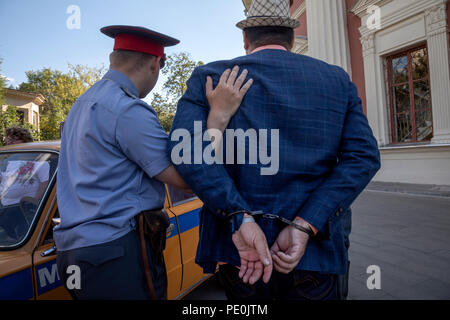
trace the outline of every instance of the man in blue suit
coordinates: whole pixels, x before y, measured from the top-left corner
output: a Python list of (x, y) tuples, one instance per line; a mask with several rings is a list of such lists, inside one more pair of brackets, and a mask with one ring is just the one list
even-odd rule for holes
[[(348, 272), (347, 255), (351, 205), (381, 167), (377, 144), (363, 112), (356, 88), (345, 71), (340, 68), (309, 57), (291, 53), (294, 39), (293, 29), (298, 27), (299, 21), (289, 18), (289, 0), (253, 0), (246, 19), (237, 24), (244, 32), (244, 42), (247, 55), (231, 60), (211, 63), (196, 69), (188, 83), (187, 91), (180, 101), (173, 124), (169, 146), (171, 158), (178, 172), (205, 204), (200, 214), (200, 236), (196, 260), (206, 273), (213, 273), (219, 263), (219, 274), (229, 299), (245, 300), (266, 299), (342, 299), (338, 283), (340, 277)], [(216, 98), (213, 87), (227, 87), (226, 76), (219, 77), (223, 71), (236, 65), (247, 70), (254, 82), (238, 110), (231, 110), (222, 127), (218, 124), (209, 127), (220, 128), (219, 132), (206, 132), (209, 107)], [(228, 75), (235, 79), (240, 71), (235, 67)]]

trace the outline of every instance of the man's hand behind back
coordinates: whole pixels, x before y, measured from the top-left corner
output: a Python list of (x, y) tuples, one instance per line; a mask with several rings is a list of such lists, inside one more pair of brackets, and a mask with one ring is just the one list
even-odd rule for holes
[(274, 264), (275, 270), (281, 273), (287, 274), (295, 269), (303, 256), (309, 239), (309, 235), (291, 226), (286, 226), (278, 236), (276, 241), (270, 249)]
[(246, 283), (255, 284), (263, 275), (263, 280), (265, 283), (269, 283), (273, 268), (272, 260), (265, 235), (258, 225), (255, 223), (243, 223), (239, 230), (234, 233), (232, 238), (241, 258), (241, 266), (239, 276)]

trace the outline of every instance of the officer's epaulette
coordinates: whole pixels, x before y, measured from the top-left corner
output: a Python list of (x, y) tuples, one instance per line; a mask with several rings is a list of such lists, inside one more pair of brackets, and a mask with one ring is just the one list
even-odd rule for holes
[(122, 90), (130, 97), (134, 99), (139, 99), (138, 97), (130, 92), (128, 88), (124, 87), (121, 87)]

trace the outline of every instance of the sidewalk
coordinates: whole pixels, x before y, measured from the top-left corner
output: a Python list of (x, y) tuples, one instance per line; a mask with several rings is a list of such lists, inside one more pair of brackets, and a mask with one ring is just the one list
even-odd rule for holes
[[(449, 192), (444, 187), (373, 183), (355, 202), (353, 206), (353, 224), (350, 239), (351, 243), (349, 252), (351, 264), (349, 286), (349, 298), (357, 300), (397, 299), (439, 299), (450, 300), (450, 201)], [(368, 278), (367, 267), (372, 265), (380, 266), (381, 272), (381, 290), (368, 290), (366, 283)]]
[(370, 183), (366, 189), (366, 191), (372, 191), (391, 192), (408, 194), (415, 195), (427, 195), (441, 197), (450, 197), (450, 185), (439, 185), (417, 184), (396, 183), (388, 182), (376, 182), (374, 181)]

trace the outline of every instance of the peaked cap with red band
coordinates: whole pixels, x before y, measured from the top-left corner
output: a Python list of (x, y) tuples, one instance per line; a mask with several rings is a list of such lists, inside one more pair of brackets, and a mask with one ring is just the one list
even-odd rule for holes
[(164, 48), (178, 44), (181, 41), (168, 36), (143, 27), (119, 25), (114, 25), (112, 26), (103, 27), (100, 31), (106, 35), (115, 39), (114, 50), (126, 50), (140, 52), (153, 55), (155, 56), (164, 57)]

